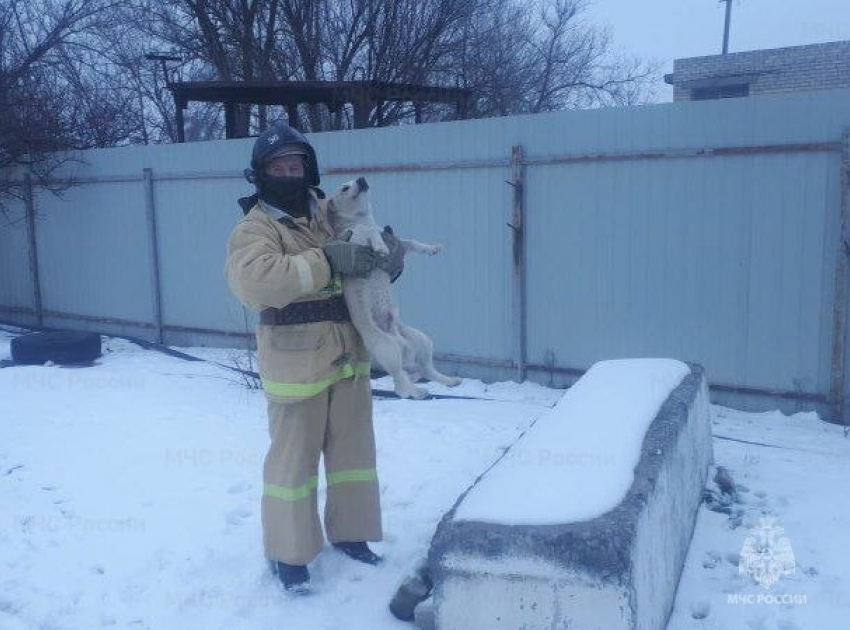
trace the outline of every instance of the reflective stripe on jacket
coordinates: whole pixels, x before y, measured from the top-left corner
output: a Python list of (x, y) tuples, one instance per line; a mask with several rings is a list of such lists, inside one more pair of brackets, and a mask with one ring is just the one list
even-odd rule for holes
[[(268, 307), (282, 308), (291, 303), (325, 298), (342, 292), (339, 276), (332, 276), (329, 264), (320, 246), (333, 237), (326, 219), (326, 202), (312, 194), (311, 199), (313, 218), (275, 220), (257, 204), (235, 226), (228, 240), (225, 276), (232, 293), (246, 306), (258, 310)], [(370, 359), (361, 338), (351, 323), (322, 321), (304, 324), (276, 326), (259, 324), (256, 330), (259, 370), (267, 398), (275, 402), (289, 402), (312, 397), (339, 380), (353, 376), (369, 378)]]

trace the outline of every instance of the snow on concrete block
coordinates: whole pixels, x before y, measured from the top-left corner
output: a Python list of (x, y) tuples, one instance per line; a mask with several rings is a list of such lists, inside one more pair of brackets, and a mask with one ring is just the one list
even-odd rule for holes
[(533, 425), (459, 500), (439, 525), (428, 556), (433, 578), (436, 628), (447, 630), (466, 628), (568, 628), (572, 630), (664, 629), (669, 616), (712, 458), (708, 390), (702, 367), (665, 359), (630, 359), (596, 363), (563, 397), (556, 407)]

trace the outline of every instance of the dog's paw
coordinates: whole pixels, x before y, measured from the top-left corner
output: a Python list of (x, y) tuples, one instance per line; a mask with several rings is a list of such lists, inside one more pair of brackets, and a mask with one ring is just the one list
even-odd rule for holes
[(443, 250), (444, 246), (441, 244), (437, 244), (435, 245), (430, 245), (426, 247), (425, 252), (427, 255), (431, 256), (435, 255), (439, 253)]
[(459, 386), (462, 382), (462, 379), (458, 377), (448, 377), (445, 383), (446, 386), (451, 387), (455, 387)]
[(415, 387), (411, 396), (411, 398), (418, 400), (424, 399), (430, 396), (430, 392), (427, 389), (419, 387)]
[(378, 241), (373, 244), (374, 251), (383, 256), (389, 255), (389, 248), (385, 245), (383, 241)]
[(407, 388), (397, 388), (396, 391), (397, 395), (401, 398), (409, 398), (419, 400), (423, 399), (429, 396), (430, 392), (424, 388), (416, 386), (414, 386)]

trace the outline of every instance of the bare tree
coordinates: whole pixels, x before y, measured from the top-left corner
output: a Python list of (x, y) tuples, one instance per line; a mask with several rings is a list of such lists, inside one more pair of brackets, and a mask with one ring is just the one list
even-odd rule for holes
[[(98, 35), (103, 41), (103, 56), (110, 66), (112, 78), (130, 96), (127, 100), (128, 110), (134, 118), (134, 138), (130, 141), (144, 144), (177, 141), (174, 102), (168, 87), (168, 79), (163, 73), (159, 64), (145, 58), (148, 52), (170, 52), (185, 57), (185, 62), (167, 70), (170, 75), (178, 72), (188, 78), (200, 80), (217, 78), (216, 71), (205, 62), (184, 53), (184, 49), (161, 37), (156, 30), (156, 10), (162, 10), (161, 2), (135, 3), (123, 3), (114, 9), (107, 26)], [(192, 107), (186, 117), (187, 139), (200, 140), (219, 136), (223, 127), (218, 109), (208, 103)]]
[[(613, 55), (610, 33), (585, 22), (587, 0), (311, 0), (170, 0), (169, 26), (161, 31), (171, 34), (170, 43), (210, 66), (219, 79), (334, 80), (361, 80), (468, 87), (473, 93), (472, 116), (485, 116), (637, 102), (651, 98), (651, 84), (658, 79), (658, 65)], [(312, 129), (349, 127), (352, 123), (350, 110), (327, 111), (315, 106), (302, 108), (302, 125)], [(377, 103), (370, 116), (370, 124), (394, 124), (413, 116), (413, 103)], [(436, 120), (455, 116), (447, 106), (426, 107), (427, 117)]]
[[(475, 117), (638, 102), (648, 99), (659, 68), (638, 60), (613, 55), (610, 33), (585, 22), (586, 0), (123, 0), (0, 0), (0, 103), (9, 114), (0, 125), (0, 166), (26, 163), (49, 166), (41, 157), (61, 149), (176, 140), (173, 100), (161, 71), (143, 56), (151, 50), (178, 53), (184, 60), (173, 69), (182, 79), (252, 81), (335, 81), (362, 80), (470, 88), (473, 95), (470, 114)], [(215, 104), (193, 103), (185, 117), (188, 139), (219, 137), (223, 128), (222, 112)], [(298, 125), (311, 130), (351, 127), (354, 119), (350, 107), (301, 106)], [(370, 125), (386, 125), (412, 120), (415, 103), (378, 102), (370, 113)], [(238, 111), (237, 126), (243, 135), (287, 114), (279, 107), (242, 108)], [(453, 107), (436, 105), (418, 109), (427, 121), (456, 117)]]
[(514, 0), (497, 1), (481, 5), (467, 26), (467, 34), (457, 67), (463, 85), (474, 91), (473, 116), (484, 116), (529, 113), (568, 108), (580, 108), (611, 104), (631, 104), (652, 98), (651, 85), (658, 80), (659, 65), (612, 54), (611, 33), (582, 21), (588, 4), (585, 0), (537, 0), (531, 3)]
[[(132, 78), (133, 82), (143, 94), (141, 100), (147, 105), (144, 114), (147, 125), (157, 127), (172, 140), (176, 135), (173, 125), (166, 123), (156, 124), (148, 118), (152, 115), (173, 116), (173, 104), (168, 101), (162, 76), (139, 69), (145, 52), (152, 50), (168, 50), (179, 54), (185, 60), (174, 69), (185, 79), (194, 80), (254, 81), (287, 78), (288, 72), (281, 73), (271, 60), (279, 57), (280, 39), (280, 14), (284, 8), (281, 0), (131, 0), (124, 3), (122, 23), (128, 31), (124, 41), (132, 42), (123, 49), (119, 63)], [(212, 133), (221, 128), (220, 114), (213, 106), (201, 104), (191, 108), (187, 120), (187, 137)], [(243, 134), (248, 133), (249, 107), (240, 107), (237, 111), (237, 129)], [(145, 89), (141, 84), (145, 80), (150, 84)]]
[(21, 196), (21, 190), (15, 182), (16, 168), (32, 173), (40, 183), (53, 190), (63, 188), (49, 183), (49, 177), (62, 162), (65, 150), (117, 144), (131, 139), (131, 127), (121, 92), (112, 84), (96, 47), (96, 35), (105, 16), (114, 5), (108, 0), (0, 0), (0, 111), (4, 112), (0, 124), (0, 207), (8, 195)]

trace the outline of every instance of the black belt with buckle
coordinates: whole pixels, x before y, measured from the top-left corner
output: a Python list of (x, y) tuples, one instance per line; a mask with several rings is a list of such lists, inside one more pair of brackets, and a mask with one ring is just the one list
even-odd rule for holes
[(310, 323), (324, 321), (345, 322), (350, 321), (350, 315), (343, 296), (339, 295), (330, 298), (292, 303), (281, 309), (275, 308), (265, 308), (260, 313), (260, 320), (262, 324), (271, 325), (286, 325)]

